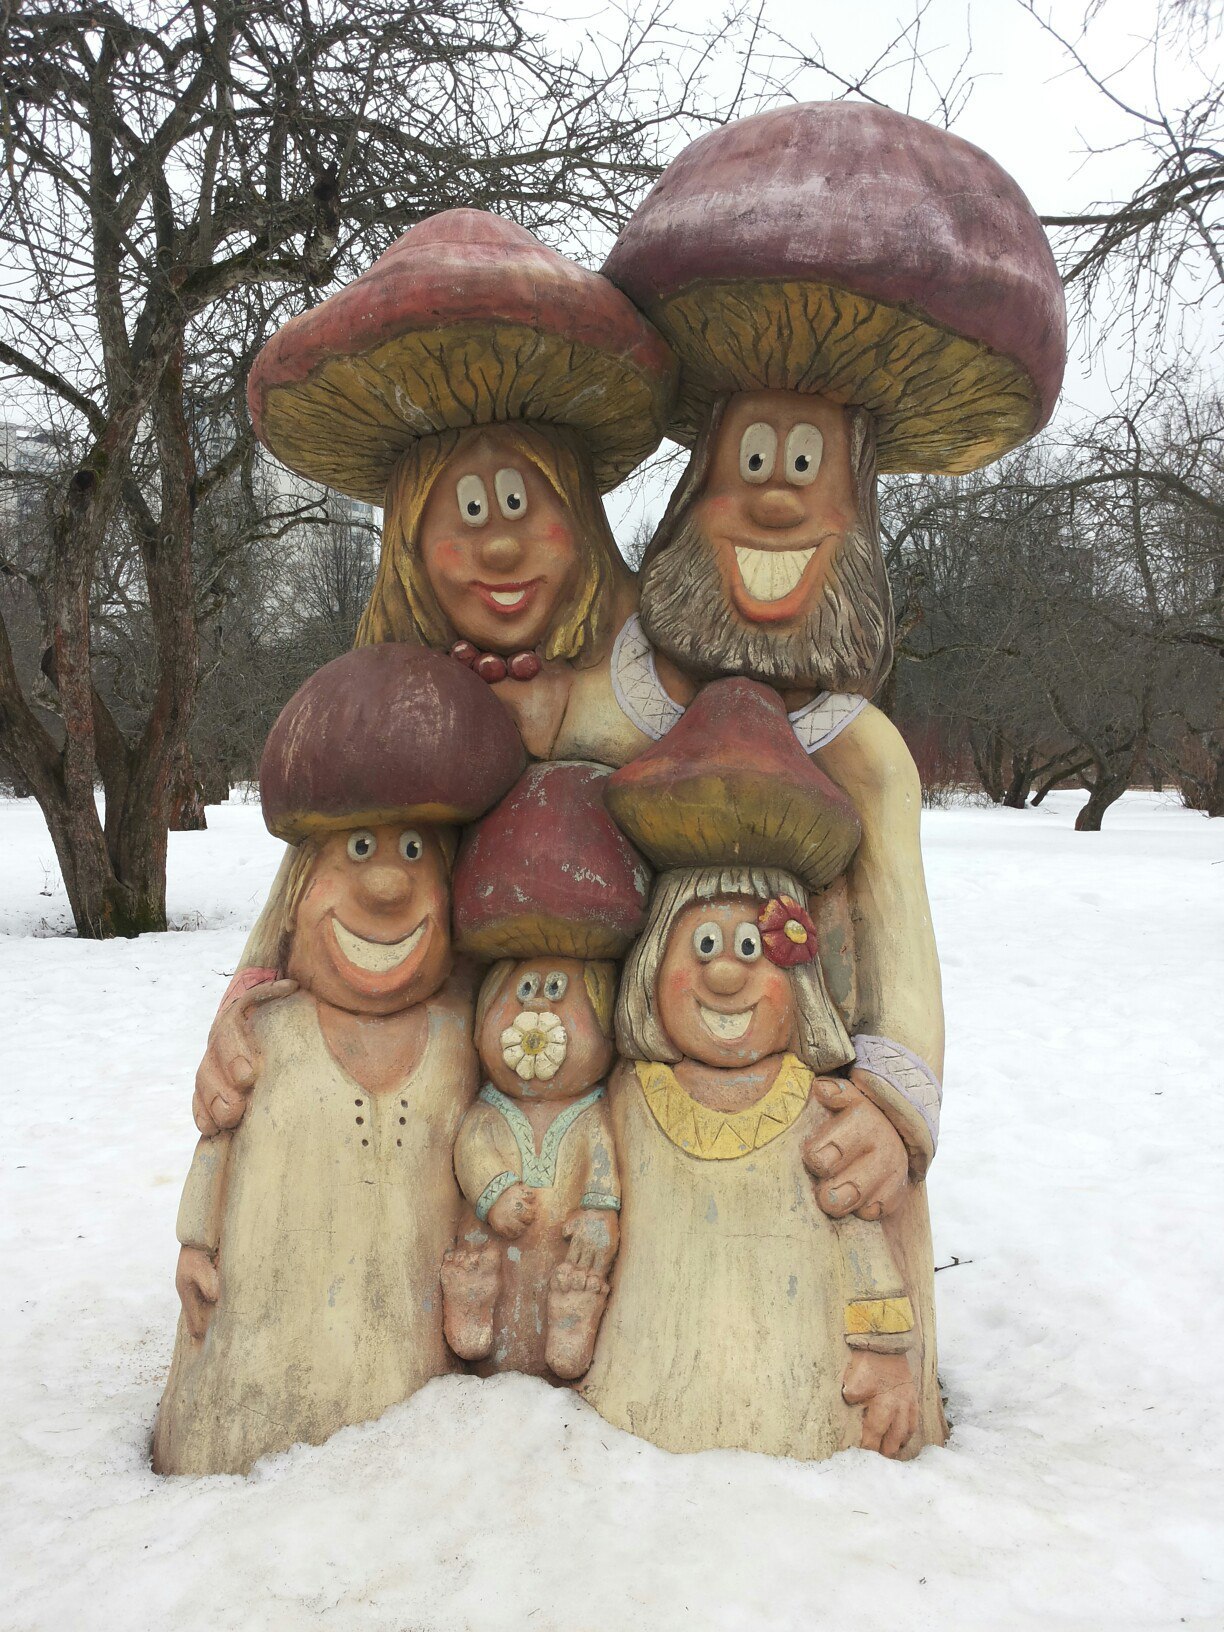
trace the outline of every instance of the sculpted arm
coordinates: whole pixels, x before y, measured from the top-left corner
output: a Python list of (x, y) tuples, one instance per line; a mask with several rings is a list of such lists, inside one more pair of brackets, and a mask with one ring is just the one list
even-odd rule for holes
[(606, 1276), (619, 1246), (619, 1217), (621, 1189), (610, 1117), (606, 1097), (589, 1109), (581, 1119), (587, 1144), (584, 1186), (578, 1209), (565, 1223), (564, 1233), (570, 1242), (569, 1262), (580, 1268)]
[(521, 1159), (512, 1134), (503, 1116), (494, 1108), (478, 1100), (466, 1114), (456, 1140), (454, 1156), (455, 1173), (461, 1189), (481, 1223), (487, 1223), (498, 1233), (515, 1238), (529, 1223), (535, 1211), (535, 1195), (520, 1183)]
[(829, 744), (815, 752), (818, 762), (857, 805), (864, 834), (849, 875), (855, 947), (857, 998), (852, 1027), (857, 1059), (852, 1079), (890, 1118), (907, 1147), (912, 1177), (920, 1179), (933, 1156), (937, 1137), (944, 1041), (941, 981), (920, 850), (921, 789), (915, 765), (897, 729), (880, 711), (868, 704)]
[(219, 1276), (217, 1266), (225, 1188), (232, 1134), (225, 1132), (199, 1139), (180, 1202), (176, 1230), (181, 1249), (175, 1278), (186, 1324), (193, 1339), (203, 1339), (219, 1294)]

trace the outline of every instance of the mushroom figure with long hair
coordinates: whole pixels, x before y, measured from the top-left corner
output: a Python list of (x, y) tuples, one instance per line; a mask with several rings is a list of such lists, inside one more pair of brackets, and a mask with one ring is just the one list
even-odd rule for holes
[(421, 649), (390, 645), (347, 654), (313, 675), (287, 705), (270, 733), (260, 770), (265, 823), (294, 848), (277, 941), (277, 981), (258, 988), (251, 1033), (261, 1061), (259, 1086), (238, 1129), (200, 1138), (178, 1217), (180, 1321), (174, 1356), (154, 1433), (154, 1468), (163, 1473), (244, 1473), (258, 1457), (300, 1442), (319, 1443), (343, 1425), (368, 1420), (455, 1365), (442, 1331), (439, 1261), (454, 1234), (461, 1199), (452, 1168), (452, 1144), (477, 1085), (470, 977), (452, 958), (450, 879), (460, 825), (478, 818), (514, 781), (525, 761), (515, 725), (484, 683), (449, 659)]
[(671, 352), (628, 299), (607, 280), (545, 247), (522, 227), (481, 211), (457, 208), (426, 219), (405, 232), (358, 280), (282, 328), (261, 352), (250, 374), (248, 397), (256, 433), (277, 458), (300, 474), (384, 508), (383, 548), (376, 584), (358, 634), (358, 645), (395, 639), (452, 651), (498, 688), (534, 758), (586, 758), (617, 764), (642, 745), (612, 697), (607, 670), (613, 641), (636, 607), (635, 587), (612, 538), (600, 499), (651, 452), (661, 438), (675, 387)]
[(890, 719), (870, 702), (892, 668), (893, 614), (879, 535), (876, 471), (970, 472), (1021, 443), (1049, 421), (1062, 379), (1066, 329), (1061, 282), (1038, 219), (1014, 181), (984, 152), (949, 132), (871, 104), (843, 102), (785, 106), (730, 124), (697, 140), (670, 165), (624, 230), (603, 268), (668, 339), (681, 373), (669, 434), (692, 449), (690, 463), (643, 558), (639, 620), (621, 641), (616, 694), (641, 728), (658, 736), (671, 727), (702, 683), (744, 674), (780, 694), (798, 740), (857, 808), (863, 835), (844, 884), (853, 934), (852, 1082), (881, 1109), (873, 1150), (853, 1168), (831, 1156), (838, 1195), (866, 1215), (901, 1204), (894, 1175), (907, 1164), (917, 1190), (937, 1145), (944, 1040), (940, 978), (919, 846), (920, 782), (910, 754)]

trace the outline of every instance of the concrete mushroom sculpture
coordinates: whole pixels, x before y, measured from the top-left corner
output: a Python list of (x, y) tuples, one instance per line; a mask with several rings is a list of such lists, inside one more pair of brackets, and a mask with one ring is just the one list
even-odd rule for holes
[(455, 875), (454, 920), (461, 948), (494, 963), (483, 984), (477, 1009), (476, 1045), (486, 1083), (457, 1136), (454, 1166), (469, 1207), (441, 1269), (446, 1336), (456, 1354), (489, 1372), (509, 1369), (568, 1380), (586, 1371), (608, 1291), (608, 1276), (617, 1248), (621, 1184), (602, 1081), (611, 1062), (617, 964), (644, 923), (650, 871), (604, 810), (605, 767), (582, 763), (555, 763), (531, 768), (506, 798), (465, 838)]

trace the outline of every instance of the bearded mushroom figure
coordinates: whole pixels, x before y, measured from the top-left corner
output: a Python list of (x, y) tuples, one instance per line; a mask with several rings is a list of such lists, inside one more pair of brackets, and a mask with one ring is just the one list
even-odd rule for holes
[(460, 1199), (451, 1164), (452, 1143), (477, 1086), (470, 981), (452, 968), (448, 878), (459, 824), (477, 817), (505, 791), (524, 764), (514, 724), (483, 683), (447, 658), (410, 648), (386, 646), (341, 658), (318, 672), (289, 703), (271, 732), (261, 768), (261, 794), (268, 828), (295, 845), (274, 1000), (261, 1003), (251, 1029), (261, 1055), (260, 1082), (238, 1130), (200, 1139), (180, 1207), (178, 1285), (183, 1311), (154, 1437), (154, 1467), (162, 1473), (244, 1473), (258, 1457), (301, 1441), (319, 1443), (343, 1425), (373, 1418), (455, 1364), (443, 1339), (438, 1264), (455, 1231)]
[(454, 919), (459, 946), (476, 957), (494, 960), (477, 1004), (476, 1043), (485, 1083), (458, 1136), (454, 1165), (469, 1207), (442, 1271), (446, 1336), (456, 1353), (486, 1371), (517, 1370), (557, 1380), (578, 1377), (589, 1365), (619, 1238), (620, 1182), (603, 1081), (613, 1056), (612, 1029), (617, 963), (644, 923), (649, 870), (603, 808), (606, 768), (583, 762), (533, 766), (502, 803), (465, 837), (455, 874)]
[(929, 1264), (889, 1223), (829, 1219), (815, 1193), (852, 1090), (839, 1075), (855, 1053), (824, 981), (809, 898), (838, 876), (856, 848), (860, 830), (851, 804), (797, 747), (776, 693), (744, 679), (708, 686), (664, 741), (610, 778), (606, 801), (617, 822), (660, 869), (649, 920), (626, 965), (616, 1017), (620, 1065), (610, 1088), (624, 1194), (622, 1237), (613, 1290), (582, 1393), (610, 1421), (671, 1450), (735, 1447), (814, 1460), (857, 1445), (897, 1457), (945, 1436), (936, 1378)]
[[(1049, 420), (1065, 361), (1065, 309), (1056, 267), (1037, 219), (1016, 185), (988, 156), (958, 137), (882, 108), (845, 102), (786, 107), (729, 125), (697, 141), (669, 167), (624, 231), (603, 270), (632, 297), (675, 349), (681, 369), (671, 435), (694, 448), (690, 465), (643, 560), (640, 620), (619, 641), (612, 674), (622, 706), (646, 732), (667, 732), (703, 681), (740, 673), (773, 687), (785, 701), (796, 737), (858, 809), (863, 838), (846, 878), (854, 947), (843, 970), (856, 1058), (850, 1080), (882, 1111), (871, 1153), (854, 1168), (833, 1159), (839, 1199), (868, 1218), (901, 1205), (916, 1243), (929, 1237), (920, 1182), (936, 1147), (944, 1044), (940, 980), (919, 848), (920, 783), (911, 757), (893, 724), (867, 700), (891, 668), (893, 619), (878, 530), (876, 471), (969, 472), (1020, 444)], [(882, 1118), (887, 1116), (908, 1153), (910, 1191), (895, 1186), (888, 1151), (900, 1149)]]

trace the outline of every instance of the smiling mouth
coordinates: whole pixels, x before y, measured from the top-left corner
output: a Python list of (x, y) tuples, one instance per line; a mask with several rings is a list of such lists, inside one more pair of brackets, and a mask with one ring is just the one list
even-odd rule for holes
[(376, 974), (386, 974), (400, 966), (418, 945), (426, 929), (425, 919), (407, 936), (395, 942), (385, 943), (359, 936), (346, 928), (337, 918), (332, 917), (333, 933), (341, 952), (347, 961), (363, 971)]
[(472, 587), (490, 609), (504, 615), (512, 615), (525, 609), (537, 586), (538, 579), (525, 582), (500, 584), (496, 585), (475, 581)]
[(751, 599), (763, 603), (776, 602), (791, 594), (798, 585), (818, 546), (788, 550), (763, 550), (735, 545), (735, 553), (739, 575), (744, 588)]
[(712, 1010), (699, 1003), (698, 1007), (701, 1018), (708, 1030), (717, 1038), (724, 1041), (736, 1041), (743, 1037), (751, 1024), (753, 1016), (753, 1008), (731, 1013), (723, 1013)]

